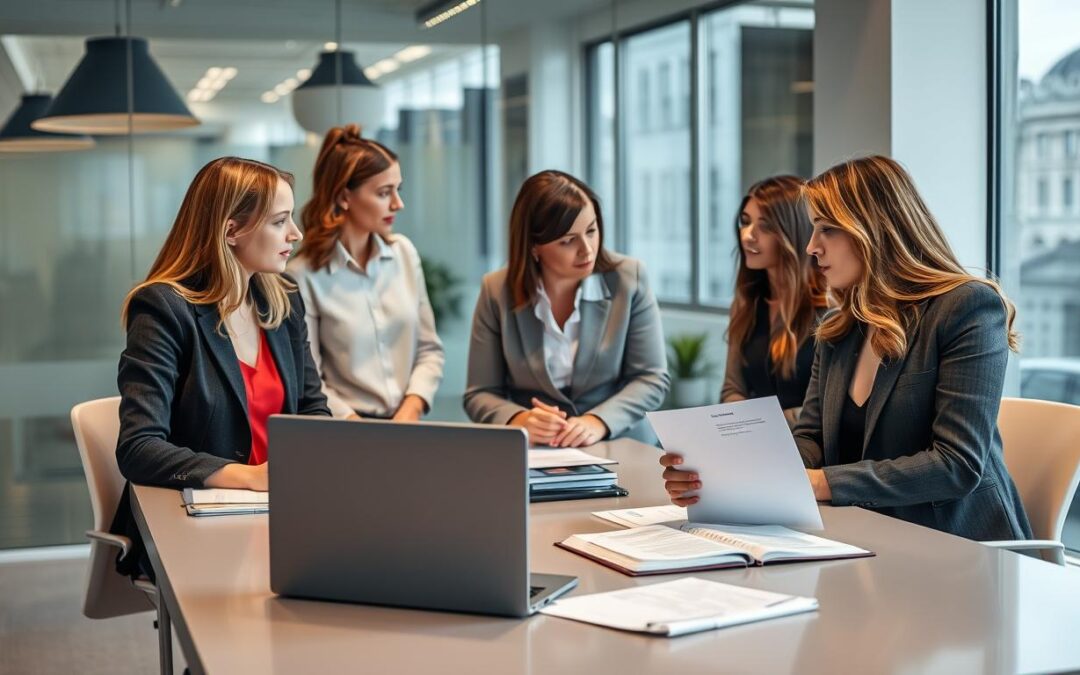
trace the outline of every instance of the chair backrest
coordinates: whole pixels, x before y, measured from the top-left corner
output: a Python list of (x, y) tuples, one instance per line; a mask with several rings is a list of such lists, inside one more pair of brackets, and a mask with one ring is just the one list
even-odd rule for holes
[(1019, 493), (1036, 539), (1048, 539), (1060, 541), (1066, 516), (1080, 481), (1080, 406), (1032, 399), (1003, 398), (999, 412), (998, 425), (1002, 436), (1005, 462)]
[[(116, 462), (115, 453), (119, 430), (119, 396), (79, 403), (71, 411), (71, 421), (89, 491), (94, 520), (94, 530), (108, 532), (125, 484)], [(120, 549), (98, 541), (92, 541), (90, 566), (83, 612), (89, 618), (106, 618), (150, 610), (154, 607), (144, 593), (133, 586), (131, 580), (115, 571), (115, 561)]]

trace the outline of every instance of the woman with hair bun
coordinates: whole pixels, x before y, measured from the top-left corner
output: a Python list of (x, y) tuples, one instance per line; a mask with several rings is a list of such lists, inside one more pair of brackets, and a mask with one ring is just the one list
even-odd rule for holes
[(306, 318), (312, 353), (322, 375), (323, 392), (335, 417), (348, 418), (370, 417), (408, 421), (418, 421), (430, 408), (443, 374), (444, 352), (436, 331), (433, 312), (428, 298), (420, 258), (413, 244), (404, 235), (392, 233), (395, 217), (404, 206), (401, 196), (402, 176), (397, 156), (381, 143), (361, 137), (358, 125), (331, 128), (326, 136), (315, 165), (312, 196), (301, 212), (305, 238), (297, 257), (288, 265), (307, 307)]

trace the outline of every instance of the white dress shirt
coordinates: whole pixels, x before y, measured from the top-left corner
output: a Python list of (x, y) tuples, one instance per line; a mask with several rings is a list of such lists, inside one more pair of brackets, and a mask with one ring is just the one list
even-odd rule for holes
[(540, 281), (536, 302), (534, 307), (535, 315), (544, 324), (544, 360), (549, 377), (557, 389), (563, 389), (571, 384), (574, 364), (580, 340), (580, 326), (581, 320), (579, 308), (580, 300), (595, 301), (603, 299), (604, 295), (597, 275), (593, 274), (585, 278), (579, 285), (575, 295), (573, 311), (561, 329), (554, 317), (550, 299)]
[(405, 236), (394, 234), (387, 242), (375, 234), (376, 250), (364, 269), (360, 267), (339, 240), (326, 266), (313, 271), (305, 258), (293, 258), (287, 270), (295, 278), (306, 306), (306, 322), (314, 360), (320, 371), (329, 407), (335, 417), (346, 417), (355, 411), (362, 415), (386, 417), (393, 415), (406, 395), (415, 393), (430, 406), (443, 375), (444, 355), (442, 344), (437, 335), (418, 254), (412, 243)]

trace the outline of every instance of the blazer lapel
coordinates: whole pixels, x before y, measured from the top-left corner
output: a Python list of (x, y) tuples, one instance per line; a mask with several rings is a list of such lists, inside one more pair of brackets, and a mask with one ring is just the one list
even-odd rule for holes
[(605, 336), (607, 323), (611, 308), (610, 291), (602, 276), (598, 277), (604, 295), (603, 299), (588, 301), (582, 300), (579, 307), (581, 318), (578, 349), (574, 361), (571, 384), (571, 397), (576, 401), (587, 389), (587, 384)]
[(522, 351), (532, 372), (539, 389), (548, 395), (552, 400), (562, 402), (569, 406), (573, 405), (553, 384), (547, 371), (544, 359), (543, 334), (543, 324), (536, 317), (534, 311), (534, 304), (528, 304), (514, 311), (515, 318), (522, 345)]
[(218, 313), (215, 305), (197, 305), (195, 309), (198, 318), (197, 322), (204, 339), (210, 348), (210, 352), (238, 400), (246, 413), (247, 405), (245, 387), (238, 360), (234, 349), (228, 337), (222, 335), (217, 331)]
[(826, 465), (835, 465), (839, 459), (838, 441), (840, 420), (847, 393), (857, 360), (856, 353), (863, 338), (861, 331), (857, 327), (853, 327), (846, 336), (833, 346), (830, 366), (827, 371), (824, 396), (821, 402), (822, 429), (824, 446), (824, 460)]

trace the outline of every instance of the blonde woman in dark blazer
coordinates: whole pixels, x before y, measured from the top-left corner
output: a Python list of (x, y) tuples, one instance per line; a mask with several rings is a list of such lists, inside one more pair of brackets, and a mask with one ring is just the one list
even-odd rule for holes
[[(809, 181), (805, 190), (815, 229), (806, 251), (815, 257), (841, 306), (825, 318), (817, 332), (817, 350), (802, 413), (794, 435), (816, 497), (836, 505), (857, 505), (908, 521), (975, 540), (1030, 538), (1031, 529), (1014, 485), (1003, 463), (1001, 438), (996, 423), (1009, 349), (1015, 349), (1018, 339), (1012, 328), (1015, 311), (995, 282), (968, 274), (956, 259), (944, 235), (902, 167), (889, 158), (874, 156), (848, 161)], [(681, 458), (667, 453), (662, 459), (666, 486), (675, 504), (693, 504), (698, 497), (685, 494), (699, 487), (703, 477), (676, 470)]]
[(670, 386), (658, 306), (638, 260), (608, 252), (603, 246), (603, 222), (598, 198), (582, 181), (560, 171), (544, 171), (529, 178), (523, 185), (512, 209), (509, 266), (485, 276), (474, 314), (464, 406), (473, 422), (521, 426), (528, 431), (530, 442), (576, 448), (614, 437), (630, 437), (649, 442), (656, 441), (643, 416), (660, 405)]

